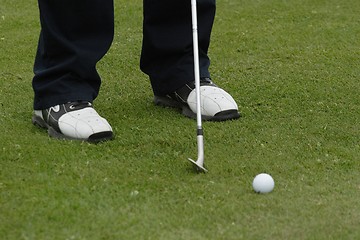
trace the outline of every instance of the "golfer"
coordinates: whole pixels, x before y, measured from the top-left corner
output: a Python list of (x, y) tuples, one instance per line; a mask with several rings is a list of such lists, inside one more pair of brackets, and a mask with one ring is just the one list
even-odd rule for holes
[[(114, 13), (113, 0), (38, 0), (41, 29), (34, 66), (33, 88), (34, 92), (34, 112), (32, 120), (35, 125), (48, 129), (49, 135), (57, 138), (74, 139), (95, 142), (112, 139), (113, 135), (112, 127), (105, 118), (101, 117), (93, 107), (93, 102), (98, 95), (101, 83), (101, 78), (96, 69), (96, 64), (106, 53), (110, 47), (114, 36)], [(188, 103), (195, 102), (194, 86), (194, 65), (192, 43), (191, 10), (190, 0), (143, 0), (143, 38), (140, 65), (141, 70), (149, 76), (154, 96), (154, 103), (161, 106), (176, 107), (182, 109), (182, 113), (188, 117), (197, 116)], [(209, 71), (210, 61), (208, 55), (210, 37), (215, 15), (215, 0), (197, 0), (199, 39), (199, 53), (202, 99), (206, 100), (202, 113), (205, 120), (220, 121), (239, 118), (238, 106), (232, 97), (222, 89), (215, 85), (211, 78)]]

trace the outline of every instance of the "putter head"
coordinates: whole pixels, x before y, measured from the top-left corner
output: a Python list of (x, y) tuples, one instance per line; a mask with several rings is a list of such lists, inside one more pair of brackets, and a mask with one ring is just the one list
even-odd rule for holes
[(191, 162), (192, 162), (194, 166), (197, 171), (197, 172), (201, 172), (205, 173), (209, 171), (203, 166), (203, 161), (200, 161), (200, 159), (196, 161), (193, 160), (189, 158), (187, 159)]

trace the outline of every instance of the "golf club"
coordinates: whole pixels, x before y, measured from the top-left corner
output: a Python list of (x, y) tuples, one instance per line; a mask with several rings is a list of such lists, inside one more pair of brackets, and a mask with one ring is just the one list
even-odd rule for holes
[(197, 14), (196, 0), (191, 0), (192, 24), (193, 43), (194, 61), (195, 85), (196, 95), (197, 129), (197, 139), (198, 157), (196, 161), (192, 160), (193, 159), (188, 158), (189, 161), (193, 163), (197, 171), (201, 172), (205, 172), (209, 171), (204, 167), (204, 145), (202, 124), (201, 111), (200, 87), (200, 72), (199, 61), (198, 38)]

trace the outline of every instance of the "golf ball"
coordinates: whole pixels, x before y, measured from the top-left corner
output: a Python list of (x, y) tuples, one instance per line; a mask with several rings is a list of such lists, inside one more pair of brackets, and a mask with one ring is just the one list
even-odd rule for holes
[(255, 177), (253, 181), (253, 188), (255, 192), (260, 193), (267, 193), (271, 192), (274, 188), (275, 184), (273, 179), (269, 174), (263, 173), (261, 173), (256, 176)]

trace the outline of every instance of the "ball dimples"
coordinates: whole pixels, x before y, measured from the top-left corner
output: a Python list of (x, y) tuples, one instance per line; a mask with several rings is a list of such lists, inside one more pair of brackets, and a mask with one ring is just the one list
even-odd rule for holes
[(275, 183), (274, 182), (273, 178), (268, 174), (264, 173), (261, 173), (256, 176), (253, 181), (253, 188), (255, 192), (260, 193), (267, 193), (271, 192), (274, 188)]

